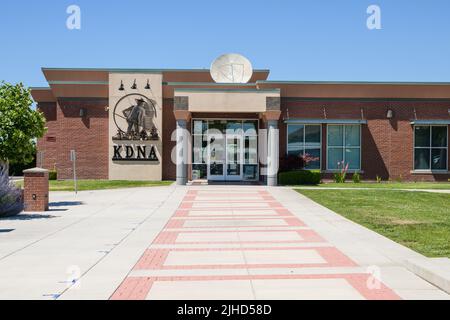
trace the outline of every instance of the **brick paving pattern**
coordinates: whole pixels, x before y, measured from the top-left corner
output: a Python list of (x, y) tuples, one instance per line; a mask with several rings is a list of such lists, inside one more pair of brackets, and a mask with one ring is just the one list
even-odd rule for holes
[(210, 187), (193, 187), (188, 191), (179, 208), (111, 297), (115, 300), (168, 299), (375, 299), (401, 299), (396, 293), (368, 273), (350, 271), (359, 267), (356, 263), (285, 208), (268, 192), (259, 187), (249, 188), (242, 192)]

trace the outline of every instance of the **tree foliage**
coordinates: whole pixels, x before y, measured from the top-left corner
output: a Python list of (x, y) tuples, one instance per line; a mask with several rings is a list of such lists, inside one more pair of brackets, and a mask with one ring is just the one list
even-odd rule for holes
[(24, 87), (22, 83), (14, 85), (2, 82), (0, 84), (0, 162), (4, 162), (13, 164), (18, 163), (26, 164), (32, 161), (35, 150), (35, 139), (40, 138), (45, 134), (45, 119), (42, 113), (31, 108), (33, 102), (31, 98), (30, 90)]

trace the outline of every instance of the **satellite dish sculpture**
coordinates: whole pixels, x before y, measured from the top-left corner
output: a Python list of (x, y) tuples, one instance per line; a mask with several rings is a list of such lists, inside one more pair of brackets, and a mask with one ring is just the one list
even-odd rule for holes
[(232, 53), (230, 54), (225, 54), (217, 58), (212, 64), (210, 69), (211, 75), (213, 79), (216, 83), (248, 83), (253, 75), (253, 68), (251, 62), (245, 57), (239, 54)]

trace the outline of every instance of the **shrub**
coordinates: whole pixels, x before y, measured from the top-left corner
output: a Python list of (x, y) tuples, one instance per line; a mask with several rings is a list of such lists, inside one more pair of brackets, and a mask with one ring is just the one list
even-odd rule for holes
[(318, 157), (314, 157), (307, 153), (303, 155), (288, 155), (281, 159), (280, 166), (281, 172), (297, 170), (302, 170), (308, 167), (309, 164), (313, 162), (319, 161), (321, 159)]
[(0, 164), (0, 217), (12, 216), (19, 214), (23, 210), (22, 191), (14, 185), (14, 183), (9, 180), (9, 176), (6, 167)]
[(353, 182), (356, 183), (360, 183), (361, 181), (361, 177), (359, 173), (354, 173), (352, 177)]
[(334, 173), (333, 175), (333, 179), (335, 183), (345, 183), (345, 177), (346, 179), (345, 175), (344, 175), (340, 173)]
[(333, 178), (334, 178), (335, 183), (345, 183), (347, 173), (349, 166), (348, 162), (346, 165), (342, 160), (342, 162), (338, 162), (338, 168), (340, 171), (334, 174)]
[(320, 184), (321, 180), (321, 174), (320, 170), (297, 170), (295, 171), (291, 171), (283, 172), (279, 174), (279, 183), (282, 185), (315, 185)]
[(57, 180), (57, 172), (56, 170), (53, 170), (49, 171), (49, 180)]
[(382, 182), (382, 178), (381, 177), (377, 175), (376, 177), (376, 181), (377, 183), (381, 183)]
[(302, 159), (300, 156), (290, 155), (285, 156), (287, 157), (282, 158), (280, 164), (280, 168), (282, 171), (286, 171), (297, 170), (303, 169), (304, 164)]

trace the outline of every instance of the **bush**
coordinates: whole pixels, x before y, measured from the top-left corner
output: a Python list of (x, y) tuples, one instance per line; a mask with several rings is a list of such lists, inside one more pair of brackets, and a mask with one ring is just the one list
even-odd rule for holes
[(9, 176), (7, 170), (4, 166), (0, 164), (0, 217), (12, 216), (19, 214), (23, 210), (22, 191), (14, 185), (14, 183), (9, 180)]
[(23, 176), (23, 172), (24, 170), (36, 167), (36, 162), (35, 157), (30, 163), (26, 163), (20, 162), (22, 163), (16, 163), (10, 164), (9, 169), (9, 176)]
[(280, 163), (280, 167), (281, 171), (285, 172), (290, 171), (295, 171), (303, 169), (304, 165), (302, 157), (293, 155), (288, 155), (281, 159)]
[(297, 170), (295, 171), (291, 171), (283, 172), (279, 174), (279, 181), (280, 185), (315, 185), (320, 184), (321, 180), (321, 174), (320, 170)]
[(360, 183), (361, 181), (361, 177), (359, 173), (354, 173), (352, 177), (353, 182), (356, 183)]
[(53, 170), (49, 171), (49, 180), (57, 180), (57, 172), (56, 170)]
[(346, 178), (346, 174), (344, 173), (338, 172), (340, 173), (334, 173), (333, 178), (334, 182), (337, 183), (345, 183)]

